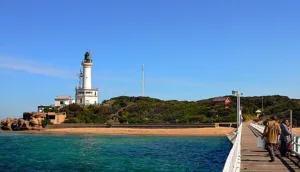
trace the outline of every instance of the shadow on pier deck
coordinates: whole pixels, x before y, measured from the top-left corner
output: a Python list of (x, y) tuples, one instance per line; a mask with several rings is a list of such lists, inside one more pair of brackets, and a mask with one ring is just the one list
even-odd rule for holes
[(241, 143), (241, 164), (240, 171), (246, 171), (267, 172), (279, 171), (283, 172), (288, 171), (300, 171), (299, 165), (298, 167), (297, 165), (298, 159), (294, 157), (289, 158), (285, 157), (280, 157), (280, 153), (278, 151), (276, 152), (277, 156), (276, 157), (275, 162), (268, 162), (270, 159), (268, 152), (264, 149), (262, 148), (258, 148), (256, 144), (257, 140), (257, 136), (261, 135), (257, 130), (246, 124), (245, 125), (242, 130)]

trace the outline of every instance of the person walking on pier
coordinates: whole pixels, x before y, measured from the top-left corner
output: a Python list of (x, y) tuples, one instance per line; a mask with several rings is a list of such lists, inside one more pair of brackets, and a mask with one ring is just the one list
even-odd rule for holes
[[(264, 139), (264, 136), (262, 136), (262, 140), (263, 138), (265, 141), (265, 143), (264, 149), (268, 150), (268, 144), (265, 144), (267, 143), (266, 138)], [(264, 127), (266, 128), (268, 125), (268, 121), (266, 119), (263, 123)]]
[(287, 156), (287, 152), (288, 144), (291, 140), (291, 136), (292, 134), (289, 129), (288, 127), (289, 123), (290, 122), (286, 119), (284, 119), (281, 124), (280, 126), (281, 130), (280, 141), (280, 150), (281, 156)]
[(275, 155), (276, 145), (278, 141), (278, 135), (282, 134), (281, 133), (281, 130), (279, 125), (276, 120), (277, 120), (277, 117), (272, 115), (271, 120), (265, 128), (263, 135), (263, 136), (267, 138), (267, 146), (268, 150), (271, 160), (268, 162), (272, 162), (275, 161)]

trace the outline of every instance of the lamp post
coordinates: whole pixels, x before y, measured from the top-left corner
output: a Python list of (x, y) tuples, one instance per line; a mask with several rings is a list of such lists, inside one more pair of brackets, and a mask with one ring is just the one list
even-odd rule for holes
[(262, 112), (263, 110), (263, 95), (262, 97)]
[(263, 95), (262, 97), (262, 112), (261, 112), (263, 117), (264, 114), (263, 111), (264, 106), (263, 108)]
[(240, 96), (244, 94), (242, 93), (241, 93), (238, 91), (233, 90), (232, 93), (234, 95), (237, 97), (237, 128), (238, 128), (241, 122), (241, 113), (240, 100)]

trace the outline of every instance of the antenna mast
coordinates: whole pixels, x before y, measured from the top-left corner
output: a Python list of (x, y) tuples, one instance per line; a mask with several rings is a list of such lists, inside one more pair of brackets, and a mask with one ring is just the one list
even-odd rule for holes
[(78, 79), (79, 77), (79, 84), (78, 88), (81, 88), (82, 86), (82, 78), (83, 76), (82, 69), (80, 69), (80, 73), (78, 74), (77, 75)]
[(142, 96), (144, 96), (145, 86), (145, 82), (144, 69), (144, 63), (142, 66)]

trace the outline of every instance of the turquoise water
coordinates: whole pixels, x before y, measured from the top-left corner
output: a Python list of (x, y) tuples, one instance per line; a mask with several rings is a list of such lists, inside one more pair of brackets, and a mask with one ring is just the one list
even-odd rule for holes
[(51, 171), (64, 171), (62, 172), (75, 171), (125, 171), (173, 171), (222, 171), (225, 162), (230, 150), (231, 145), (226, 137), (174, 137), (142, 136), (116, 136), (82, 135), (54, 135), (28, 134), (9, 132), (0, 132), (0, 171), (26, 171), (30, 172)]

